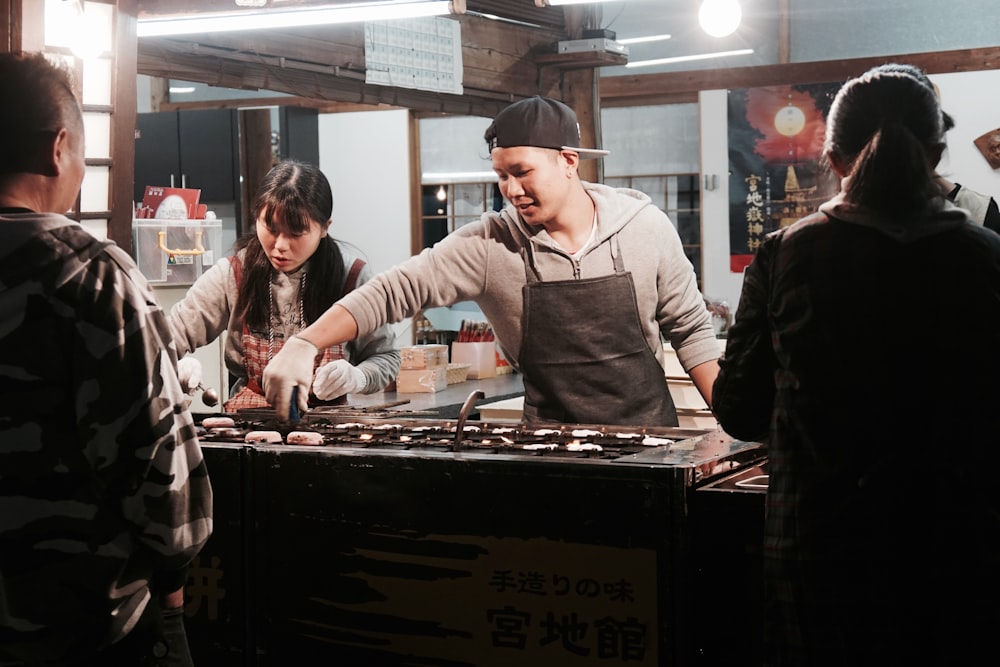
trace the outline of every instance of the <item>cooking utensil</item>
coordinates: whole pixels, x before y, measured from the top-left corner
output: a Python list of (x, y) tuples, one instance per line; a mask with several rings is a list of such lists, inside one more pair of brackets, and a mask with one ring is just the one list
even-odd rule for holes
[(218, 404), (219, 400), (219, 393), (213, 388), (206, 388), (203, 383), (199, 382), (197, 389), (202, 391), (202, 401), (207, 407), (212, 407)]
[(386, 403), (367, 406), (337, 405), (328, 405), (318, 406), (309, 411), (314, 414), (336, 414), (344, 412), (355, 412), (360, 413), (381, 412), (390, 408), (410, 403), (410, 399), (406, 399)]
[(461, 409), (456, 426), (454, 451), (461, 449), (464, 438), (464, 427), (469, 414), (477, 402), (485, 398), (485, 392), (481, 390), (475, 390), (468, 396)]
[(290, 403), (289, 421), (292, 425), (296, 425), (300, 420), (301, 416), (297, 400), (298, 394), (298, 385), (292, 388)]

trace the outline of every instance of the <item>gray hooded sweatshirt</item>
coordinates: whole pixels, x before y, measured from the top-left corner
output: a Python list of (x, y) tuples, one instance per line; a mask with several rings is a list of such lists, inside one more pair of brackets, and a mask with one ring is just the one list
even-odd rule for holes
[(338, 302), (354, 316), (362, 335), (389, 323), (398, 322), (424, 309), (468, 301), (477, 303), (489, 321), (506, 358), (517, 368), (522, 339), (522, 289), (527, 281), (520, 249), (530, 242), (538, 270), (545, 282), (605, 276), (614, 272), (610, 239), (616, 234), (626, 270), (632, 273), (637, 294), (638, 313), (647, 342), (662, 366), (664, 359), (662, 340), (670, 341), (684, 370), (719, 357), (719, 348), (703, 297), (699, 291), (693, 267), (684, 254), (680, 238), (668, 217), (642, 192), (586, 183), (582, 184), (597, 206), (597, 240), (576, 259), (556, 244), (543, 227), (524, 224), (513, 205), (500, 212), (485, 212), (478, 221), (462, 226), (434, 246), (380, 274)]

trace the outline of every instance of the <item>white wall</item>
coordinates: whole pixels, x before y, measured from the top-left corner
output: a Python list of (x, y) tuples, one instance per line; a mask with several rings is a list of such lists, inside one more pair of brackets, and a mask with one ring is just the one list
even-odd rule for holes
[(1000, 170), (993, 170), (973, 142), (975, 138), (1000, 126), (1000, 115), (998, 115), (995, 94), (985, 92), (1000, 90), (1000, 69), (986, 71), (943, 74), (928, 77), (939, 87), (942, 106), (955, 120), (955, 128), (948, 133), (948, 147), (938, 168), (939, 173), (966, 186), (1000, 199)]
[[(331, 232), (334, 237), (356, 246), (375, 272), (381, 272), (410, 257), (410, 201), (409, 112), (405, 110), (389, 110), (323, 114), (318, 117), (319, 166), (331, 183), (334, 201)], [(397, 345), (408, 345), (411, 339), (410, 321), (396, 324)]]
[[(702, 203), (702, 214), (703, 290), (706, 297), (726, 300), (735, 311), (742, 283), (742, 273), (732, 273), (729, 269), (729, 219), (727, 113), (727, 90), (704, 91), (699, 94), (701, 151), (701, 169), (703, 176)], [(716, 189), (709, 190), (704, 187), (704, 175), (715, 176)]]
[(610, 177), (673, 173), (689, 173), (698, 171), (698, 105), (694, 103), (629, 107), (612, 107), (601, 110), (602, 147), (610, 150), (610, 154), (603, 159), (604, 178)]
[[(215, 389), (219, 396), (219, 403), (214, 406), (208, 406), (202, 401), (202, 391), (196, 391), (192, 397), (190, 408), (192, 412), (202, 414), (220, 412), (225, 401), (228, 397), (228, 375), (223, 360), (223, 352), (227, 333), (223, 332), (215, 341), (194, 351), (190, 356), (195, 357), (202, 365), (203, 378), (202, 383), (207, 389)], [(157, 299), (165, 313), (169, 313), (173, 306), (184, 298), (190, 285), (162, 285), (152, 287)]]
[[(710, 191), (703, 189), (702, 202), (704, 292), (706, 296), (723, 299), (735, 310), (742, 285), (742, 274), (731, 273), (729, 269), (728, 196), (727, 92), (723, 90), (702, 91), (700, 95), (702, 174), (718, 174), (718, 189)], [(975, 190), (1000, 198), (1000, 170), (993, 170), (972, 142), (975, 138), (1000, 126), (1000, 116), (996, 115), (995, 105), (984, 103), (983, 91), (1000, 90), (1000, 70), (934, 75), (930, 77), (940, 88), (943, 109), (954, 117), (956, 126), (947, 136), (948, 148), (938, 170), (942, 174)]]
[(420, 160), (423, 171), (421, 178), (421, 183), (462, 182), (496, 181), (487, 145), (483, 137), (492, 119), (473, 116), (422, 117), (419, 121), (420, 145)]

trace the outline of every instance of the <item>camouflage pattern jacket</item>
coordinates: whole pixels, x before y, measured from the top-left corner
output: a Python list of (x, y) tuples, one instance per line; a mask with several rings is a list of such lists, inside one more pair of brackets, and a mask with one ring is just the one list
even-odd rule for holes
[(93, 651), (126, 635), (145, 607), (158, 580), (174, 578), (168, 587), (183, 584), (182, 572), (206, 542), (212, 531), (212, 491), (192, 420), (176, 374), (176, 355), (164, 314), (132, 259), (113, 243), (96, 239), (78, 224), (60, 215), (17, 213), (0, 215), (0, 426), (0, 665), (55, 664)]

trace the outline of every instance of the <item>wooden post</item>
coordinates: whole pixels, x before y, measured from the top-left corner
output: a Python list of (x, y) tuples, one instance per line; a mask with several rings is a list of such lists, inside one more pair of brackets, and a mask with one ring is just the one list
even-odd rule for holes
[[(601, 148), (600, 112), (597, 69), (592, 67), (584, 67), (577, 69), (567, 69), (562, 74), (562, 100), (576, 112), (581, 134), (582, 147)], [(600, 7), (568, 6), (564, 8), (566, 32), (569, 39), (573, 40), (582, 38), (584, 29), (599, 24), (601, 15)], [(579, 173), (582, 180), (599, 183), (603, 176), (603, 167), (602, 160), (581, 160), (579, 167)]]
[(137, 105), (137, 20), (138, 12), (136, 0), (116, 0), (115, 21), (116, 31), (113, 38), (114, 83), (111, 120), (112, 157), (110, 192), (111, 211), (108, 221), (108, 237), (128, 252), (132, 253), (132, 234), (135, 158), (135, 140)]
[(271, 143), (272, 128), (270, 111), (266, 109), (245, 109), (238, 112), (240, 147), (240, 172), (244, 179), (243, 187), (240, 188), (241, 205), (240, 210), (244, 212), (243, 220), (236, 220), (237, 236), (241, 236), (254, 228), (254, 223), (248, 219), (256, 193), (265, 176), (275, 163)]
[(4, 41), (0, 45), (0, 51), (6, 52), (29, 51), (44, 51), (44, 3), (37, 0), (0, 0), (0, 30), (3, 34)]
[[(563, 101), (575, 110), (580, 128), (582, 147), (593, 148), (600, 148), (600, 107), (595, 103), (596, 97), (597, 76), (594, 69), (587, 68), (563, 72)], [(602, 160), (581, 160), (579, 167), (580, 178), (585, 181), (599, 182), (603, 175)]]
[(778, 5), (778, 63), (782, 64), (786, 64), (790, 63), (791, 15), (790, 0), (779, 0)]

